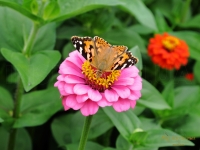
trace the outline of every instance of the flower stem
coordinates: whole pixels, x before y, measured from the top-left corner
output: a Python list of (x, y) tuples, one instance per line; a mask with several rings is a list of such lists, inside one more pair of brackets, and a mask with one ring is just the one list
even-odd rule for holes
[(36, 36), (40, 26), (39, 23), (34, 22), (32, 28), (30, 32), (30, 34), (27, 41), (25, 41), (24, 47), (22, 52), (27, 56), (29, 56), (33, 46)]
[[(20, 114), (20, 110), (21, 100), (23, 93), (24, 89), (23, 91), (23, 87), (21, 79), (19, 78), (17, 85), (17, 88), (15, 94), (15, 102), (13, 114), (13, 118), (15, 119), (19, 118)], [(13, 128), (10, 133), (8, 143), (8, 149), (6, 150), (14, 150), (16, 135), (17, 129)]]
[(92, 117), (94, 116), (91, 115), (85, 118), (84, 127), (83, 128), (81, 137), (79, 145), (79, 149), (77, 150), (84, 150), (85, 148), (85, 146), (86, 144), (89, 131), (91, 122), (92, 122)]

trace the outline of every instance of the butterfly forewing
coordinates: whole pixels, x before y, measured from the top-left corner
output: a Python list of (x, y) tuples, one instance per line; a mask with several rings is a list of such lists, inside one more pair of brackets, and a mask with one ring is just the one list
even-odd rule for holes
[(91, 62), (92, 60), (93, 55), (94, 57), (94, 43), (92, 38), (90, 37), (84, 37), (72, 36), (72, 38), (71, 39), (74, 46), (80, 53), (85, 59)]

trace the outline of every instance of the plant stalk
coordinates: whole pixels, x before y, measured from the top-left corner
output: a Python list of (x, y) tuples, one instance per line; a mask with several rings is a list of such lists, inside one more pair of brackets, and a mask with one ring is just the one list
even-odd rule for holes
[[(22, 82), (20, 78), (19, 79), (17, 85), (17, 86), (15, 94), (15, 100), (13, 114), (13, 118), (16, 119), (20, 117), (20, 108), (22, 96), (24, 91)], [(11, 129), (8, 142), (8, 146), (7, 150), (14, 150), (15, 143), (17, 130), (18, 129), (14, 128), (12, 129)]]
[(79, 147), (78, 150), (84, 150), (85, 148), (85, 146), (86, 144), (89, 131), (91, 122), (92, 122), (92, 117), (94, 116), (91, 115), (87, 117), (86, 116), (85, 120), (82, 132), (81, 138), (79, 143)]
[(40, 26), (38, 23), (34, 22), (32, 28), (30, 32), (30, 34), (27, 41), (26, 40), (22, 53), (23, 51), (23, 54), (27, 55), (25, 56), (30, 56), (32, 48), (36, 38), (36, 36)]

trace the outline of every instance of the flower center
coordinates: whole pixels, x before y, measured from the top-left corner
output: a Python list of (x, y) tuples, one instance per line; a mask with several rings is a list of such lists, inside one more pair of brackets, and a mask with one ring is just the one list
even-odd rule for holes
[(163, 45), (167, 50), (172, 51), (173, 51), (176, 46), (180, 44), (178, 43), (180, 43), (178, 38), (171, 36), (169, 36), (165, 38), (162, 42)]
[(86, 84), (90, 85), (91, 87), (92, 88), (99, 91), (99, 92), (103, 92), (107, 89), (109, 89), (112, 85), (118, 78), (120, 74), (120, 70), (115, 70), (108, 72), (99, 70), (91, 65), (89, 61), (85, 61), (82, 66), (82, 72), (85, 76)]

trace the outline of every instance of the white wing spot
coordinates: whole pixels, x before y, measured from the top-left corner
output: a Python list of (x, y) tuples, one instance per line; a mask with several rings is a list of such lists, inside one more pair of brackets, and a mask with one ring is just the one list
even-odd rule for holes
[(76, 48), (76, 44), (74, 44), (75, 49)]
[(83, 48), (81, 46), (79, 49), (80, 54), (82, 54)]
[(82, 41), (79, 41), (80, 44), (82, 44)]
[(122, 68), (120, 69), (124, 69), (125, 68), (127, 64), (124, 64)]

